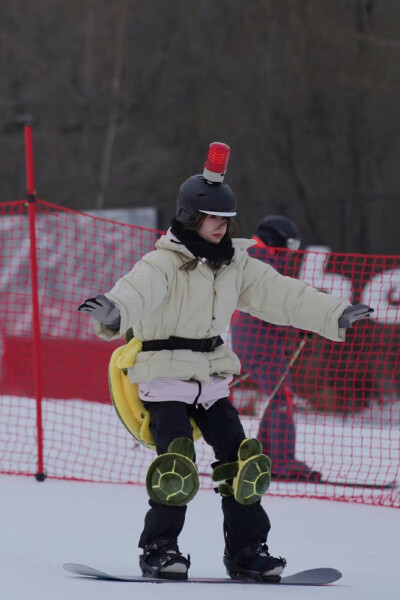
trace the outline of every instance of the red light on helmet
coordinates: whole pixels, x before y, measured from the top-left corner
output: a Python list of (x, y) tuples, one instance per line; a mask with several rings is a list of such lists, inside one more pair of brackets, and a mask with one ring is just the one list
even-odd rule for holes
[(206, 161), (204, 167), (203, 175), (206, 180), (212, 182), (223, 182), (226, 171), (230, 153), (230, 147), (226, 144), (219, 142), (212, 142), (210, 145)]

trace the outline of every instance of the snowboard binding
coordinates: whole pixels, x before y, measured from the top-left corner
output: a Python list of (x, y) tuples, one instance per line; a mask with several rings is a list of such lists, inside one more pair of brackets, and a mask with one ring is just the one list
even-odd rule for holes
[(280, 576), (286, 565), (286, 561), (283, 557), (275, 558), (269, 554), (268, 547), (265, 543), (257, 542), (245, 548), (235, 555), (231, 557), (226, 548), (223, 560), (228, 574), (233, 579), (237, 579), (259, 581), (273, 583), (279, 583), (281, 578)]
[(177, 542), (175, 539), (161, 538), (145, 546), (143, 553), (139, 559), (139, 563), (143, 577), (147, 577), (165, 579), (186, 580), (188, 576), (188, 570), (190, 566), (190, 555), (186, 558), (180, 553)]

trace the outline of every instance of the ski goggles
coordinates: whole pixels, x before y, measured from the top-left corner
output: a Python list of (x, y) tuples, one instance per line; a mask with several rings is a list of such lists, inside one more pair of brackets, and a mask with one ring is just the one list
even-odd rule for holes
[(297, 238), (292, 238), (288, 237), (286, 241), (286, 247), (289, 249), (293, 250), (297, 250), (300, 248), (301, 240)]

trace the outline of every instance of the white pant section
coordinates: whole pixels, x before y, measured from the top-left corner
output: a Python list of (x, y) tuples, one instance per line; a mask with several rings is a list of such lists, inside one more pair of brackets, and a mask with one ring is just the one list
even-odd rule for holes
[(172, 378), (161, 378), (153, 381), (138, 384), (139, 395), (142, 401), (150, 402), (171, 401), (178, 401), (193, 405), (197, 398), (197, 403), (208, 409), (219, 399), (229, 396), (229, 385), (234, 377), (230, 375), (227, 377), (211, 376), (211, 383), (200, 382), (193, 380), (186, 381)]

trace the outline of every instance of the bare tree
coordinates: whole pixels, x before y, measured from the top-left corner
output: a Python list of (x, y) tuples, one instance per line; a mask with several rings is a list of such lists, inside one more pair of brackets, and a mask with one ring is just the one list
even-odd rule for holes
[(110, 109), (102, 160), (100, 172), (100, 183), (95, 205), (97, 209), (103, 208), (105, 203), (105, 198), (107, 186), (109, 180), (112, 161), (112, 155), (114, 146), (118, 123), (121, 92), (121, 82), (123, 66), (124, 52), (124, 43), (128, 6), (129, 0), (120, 0), (117, 6), (115, 26), (114, 55), (114, 66), (111, 83), (111, 92)]
[(189, 175), (201, 171), (209, 143), (216, 140), (228, 142), (232, 149), (227, 179), (238, 199), (240, 235), (252, 235), (259, 219), (269, 212), (283, 212), (297, 222), (306, 244), (323, 242), (338, 251), (400, 253), (397, 223), (400, 217), (399, 189), (400, 121), (398, 114), (400, 87), (397, 67), (400, 57), (400, 4), (395, 0), (248, 0), (203, 0), (194, 4), (183, 0), (140, 2), (132, 0), (2, 0), (0, 7), (0, 154), (0, 201), (24, 194), (22, 121), (29, 113), (34, 119), (37, 186), (41, 196), (73, 208), (154, 206), (162, 210), (165, 227), (172, 215), (178, 187)]

